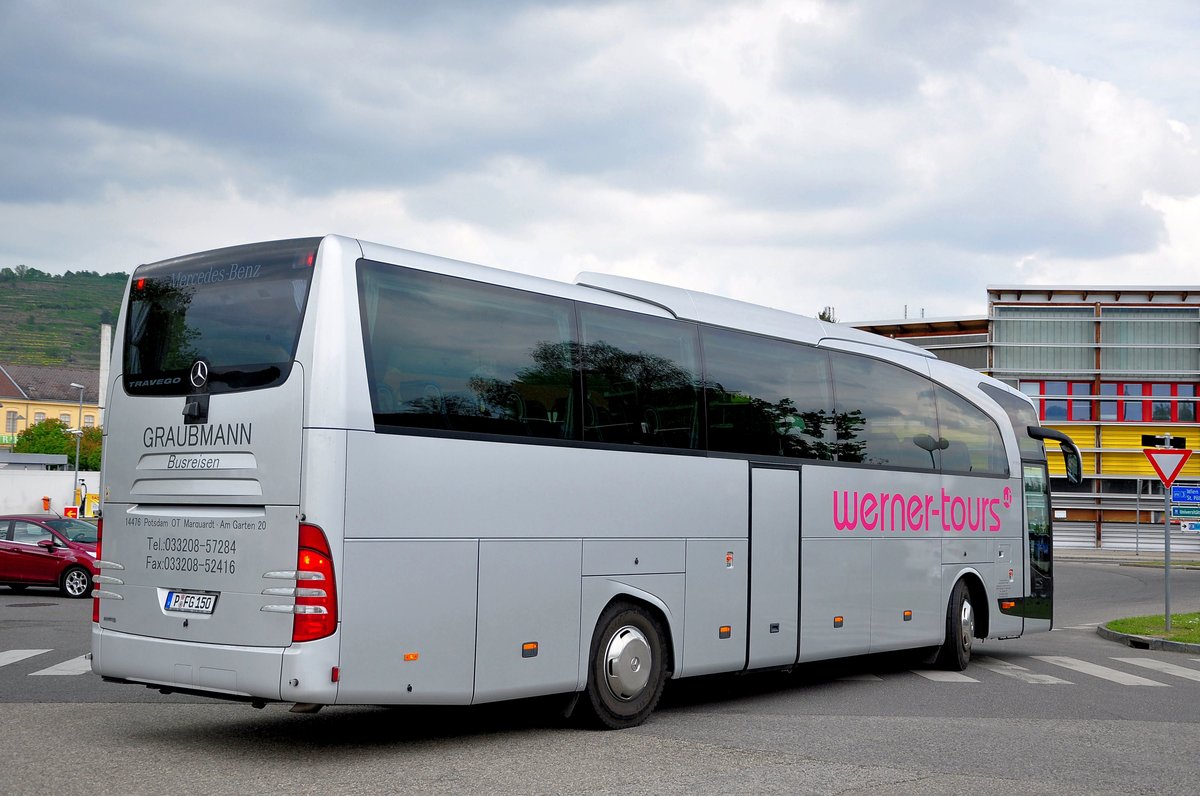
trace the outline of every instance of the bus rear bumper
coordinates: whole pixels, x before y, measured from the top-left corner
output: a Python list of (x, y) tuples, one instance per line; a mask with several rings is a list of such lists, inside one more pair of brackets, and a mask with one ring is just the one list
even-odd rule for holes
[(246, 699), (280, 700), (284, 648), (236, 646), (198, 643), (138, 636), (105, 629), (93, 624), (91, 642), (93, 672), (105, 678), (197, 693)]

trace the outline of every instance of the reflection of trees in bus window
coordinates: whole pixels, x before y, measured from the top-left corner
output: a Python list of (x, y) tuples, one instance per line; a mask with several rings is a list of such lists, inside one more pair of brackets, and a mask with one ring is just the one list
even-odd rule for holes
[[(194, 264), (173, 270), (170, 263), (148, 267), (151, 275), (134, 277), (126, 323), (125, 373), (131, 376), (183, 376), (196, 360), (204, 360), (209, 366), (207, 391), (216, 393), (276, 384), (289, 373), (312, 269), (294, 264), (299, 251), (295, 244), (255, 253), (254, 278), (224, 279), (233, 268), (227, 260), (207, 258), (199, 265)], [(185, 379), (180, 386), (167, 389), (192, 389)], [(149, 384), (149, 390), (161, 392), (161, 385)], [(311, 241), (302, 246), (311, 254)]]
[(580, 357), (584, 377), (583, 420), (584, 439), (601, 442), (692, 449), (704, 447), (699, 400), (700, 390), (697, 327), (693, 324), (586, 305), (580, 307), (581, 342)]
[(863, 462), (865, 458), (866, 441), (863, 437), (862, 430), (865, 425), (865, 420), (861, 409), (847, 412), (838, 412), (833, 414), (833, 422), (836, 433), (836, 442), (834, 448), (834, 458), (839, 461), (854, 462)]
[(723, 330), (704, 328), (702, 332), (706, 371), (705, 378), (709, 449), (727, 452), (826, 460), (834, 458), (837, 441), (829, 379), (828, 354), (812, 347)]
[(925, 440), (940, 440), (937, 426), (933, 384), (917, 374), (892, 364), (864, 357), (832, 352), (831, 358), (835, 391), (835, 410), (846, 418), (839, 432), (853, 448), (846, 453), (847, 460), (884, 466), (931, 470), (939, 467), (940, 449)]
[[(374, 414), (379, 425), (539, 437), (801, 459), (830, 460), (890, 467), (970, 473), (1005, 472), (1006, 461), (996, 425), (981, 410), (924, 377), (896, 365), (866, 357), (675, 320), (572, 302), (449, 277), (368, 263), (360, 268), (360, 292)], [(938, 401), (942, 403), (943, 425), (938, 426)], [(704, 374), (700, 373), (701, 342), (704, 350)], [(582, 340), (573, 339), (577, 321)]]
[(944, 471), (951, 472), (981, 474), (1008, 474), (1007, 456), (997, 424), (978, 407), (946, 388), (939, 386), (937, 390), (937, 405), (941, 451), (941, 466)]
[(368, 375), (376, 421), (384, 425), (527, 436), (574, 438), (568, 412), (574, 380), (571, 302), (449, 277), (368, 263), (360, 267), (360, 304), (364, 306)]
[(146, 279), (132, 289), (127, 322), (125, 361), (126, 372), (131, 375), (158, 373), (190, 367), (198, 356), (195, 346), (199, 331), (187, 325), (187, 316), (193, 293), (192, 288), (175, 288), (165, 280)]

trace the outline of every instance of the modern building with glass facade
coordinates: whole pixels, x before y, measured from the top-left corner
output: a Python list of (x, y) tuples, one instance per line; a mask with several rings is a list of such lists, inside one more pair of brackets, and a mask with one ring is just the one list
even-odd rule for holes
[[(1072, 488), (1063, 476), (1052, 480), (1060, 543), (1083, 546), (1162, 548), (1162, 485), (1143, 452), (1144, 438), (1169, 436), (1190, 448), (1200, 448), (1200, 426), (1197, 422), (1197, 388), (1200, 383), (1200, 286), (1186, 287), (989, 286), (988, 287), (988, 315), (981, 317), (858, 323), (854, 326), (909, 341), (935, 351), (940, 357), (979, 370), (1018, 387), (1035, 401), (1044, 424), (1069, 434), (1084, 454), (1084, 484)], [(1179, 482), (1200, 482), (1200, 454), (1186, 465)], [(1200, 542), (1200, 535), (1178, 525), (1181, 548)]]

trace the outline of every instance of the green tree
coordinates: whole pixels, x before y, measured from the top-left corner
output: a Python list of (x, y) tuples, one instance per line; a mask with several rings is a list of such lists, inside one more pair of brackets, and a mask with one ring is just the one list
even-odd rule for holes
[(103, 433), (100, 427), (84, 428), (80, 448), (80, 471), (97, 471), (101, 470)]
[(818, 319), (832, 323), (837, 323), (838, 321), (833, 306), (825, 306), (818, 315)]
[(74, 451), (74, 439), (66, 431), (67, 425), (55, 418), (49, 418), (30, 426), (21, 432), (13, 449), (16, 453), (59, 454), (65, 454), (73, 457)]
[[(21, 432), (13, 449), (16, 453), (52, 454), (66, 455), (68, 459), (68, 467), (75, 468), (75, 437), (67, 432), (67, 425), (55, 418), (49, 418)], [(99, 470), (101, 461), (102, 433), (100, 428), (84, 429), (80, 444), (80, 470)]]

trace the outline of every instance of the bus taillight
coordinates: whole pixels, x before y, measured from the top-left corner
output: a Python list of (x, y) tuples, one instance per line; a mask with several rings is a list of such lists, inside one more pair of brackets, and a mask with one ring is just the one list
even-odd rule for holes
[[(95, 556), (96, 560), (100, 562), (102, 555), (103, 517), (97, 518), (97, 538)], [(93, 595), (92, 622), (98, 624), (100, 621), (100, 598)]]
[(296, 642), (316, 640), (333, 634), (337, 624), (337, 598), (331, 550), (323, 531), (315, 525), (300, 524), (297, 565), (297, 578), (292, 641)]

